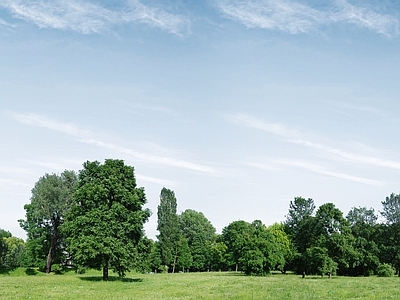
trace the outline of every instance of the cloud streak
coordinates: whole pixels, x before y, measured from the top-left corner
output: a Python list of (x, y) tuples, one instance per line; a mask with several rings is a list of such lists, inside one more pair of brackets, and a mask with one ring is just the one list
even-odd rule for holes
[(97, 135), (88, 129), (83, 129), (71, 123), (65, 123), (36, 114), (24, 114), (12, 112), (9, 114), (17, 121), (24, 124), (45, 128), (72, 136), (76, 138), (83, 143), (94, 145), (98, 147), (116, 151), (125, 154), (129, 155), (139, 160), (151, 163), (160, 164), (200, 172), (211, 174), (215, 174), (219, 173), (217, 170), (211, 167), (191, 162), (170, 157), (153, 155), (117, 145), (115, 143), (111, 143), (98, 139), (92, 137)]
[(269, 123), (251, 116), (242, 114), (237, 114), (235, 115), (231, 115), (228, 119), (233, 122), (245, 126), (256, 129), (275, 135), (287, 142), (318, 150), (324, 153), (332, 154), (348, 161), (355, 163), (359, 163), (398, 170), (400, 170), (400, 163), (395, 161), (387, 160), (378, 157), (368, 156), (350, 152), (337, 148), (332, 147), (304, 138), (298, 138), (305, 135), (295, 129), (291, 129), (277, 123)]
[(60, 0), (50, 1), (40, 0), (36, 1), (16, 0), (5, 0), (0, 3), (0, 7), (4, 8), (10, 12), (13, 17), (36, 24), (39, 28), (48, 28), (70, 30), (85, 34), (98, 33), (108, 29), (113, 26), (134, 23), (138, 23), (145, 24), (151, 27), (160, 29), (181, 36), (189, 33), (190, 20), (182, 16), (170, 13), (159, 8), (147, 6), (136, 0), (131, 0), (122, 8), (118, 10), (112, 10), (102, 6), (87, 1), (69, 0)]
[(333, 1), (329, 9), (322, 10), (295, 1), (287, 0), (251, 0), (247, 1), (233, 0), (219, 0), (216, 5), (219, 10), (225, 17), (241, 23), (250, 28), (257, 28), (284, 31), (292, 34), (307, 33), (316, 30), (322, 26), (344, 23), (355, 25), (360, 28), (364, 28), (388, 36), (398, 35), (398, 20), (393, 16), (376, 12), (366, 7), (361, 7), (353, 5), (344, 0)]
[(325, 168), (319, 165), (307, 162), (301, 161), (280, 161), (279, 163), (283, 164), (297, 167), (305, 169), (316, 173), (333, 177), (352, 181), (365, 184), (377, 186), (385, 184), (384, 183), (380, 181), (361, 177), (355, 176), (348, 174), (332, 171)]

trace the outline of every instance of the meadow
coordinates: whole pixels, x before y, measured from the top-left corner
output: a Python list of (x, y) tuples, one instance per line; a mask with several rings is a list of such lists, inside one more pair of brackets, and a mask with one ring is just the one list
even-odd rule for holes
[(162, 274), (137, 274), (131, 273), (126, 277), (121, 279), (111, 274), (110, 281), (106, 282), (101, 281), (101, 272), (92, 270), (82, 275), (76, 275), (73, 271), (62, 275), (47, 275), (36, 270), (20, 268), (14, 271), (0, 275), (0, 299), (400, 299), (400, 278), (396, 277), (387, 278), (373, 277), (334, 277), (330, 278), (309, 276), (304, 279), (296, 275), (283, 275), (277, 274), (264, 277), (252, 277), (232, 272), (225, 272)]

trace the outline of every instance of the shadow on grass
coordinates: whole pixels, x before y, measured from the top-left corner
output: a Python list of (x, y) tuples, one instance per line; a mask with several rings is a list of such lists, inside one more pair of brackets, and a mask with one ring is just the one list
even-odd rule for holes
[(7, 269), (0, 267), (0, 275), (10, 275), (10, 271), (11, 270)]
[[(141, 278), (126, 278), (115, 276), (109, 276), (108, 281), (112, 281), (129, 282), (141, 282), (144, 280)], [(100, 276), (83, 276), (78, 278), (84, 281), (93, 281), (91, 282), (103, 281), (103, 278)]]

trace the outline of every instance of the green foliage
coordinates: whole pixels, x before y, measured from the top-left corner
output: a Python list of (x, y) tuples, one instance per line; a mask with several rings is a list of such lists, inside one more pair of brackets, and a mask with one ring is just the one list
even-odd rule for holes
[(237, 263), (240, 264), (242, 270), (248, 275), (264, 275), (269, 273), (277, 266), (282, 266), (285, 264), (284, 251), (281, 245), (270, 230), (259, 220), (255, 220), (252, 224), (242, 221), (237, 221), (233, 222), (223, 229), (222, 239), (227, 246), (229, 251), (232, 255)]
[(63, 243), (64, 239), (60, 232), (60, 228), (66, 211), (70, 208), (72, 196), (77, 182), (77, 177), (74, 171), (65, 171), (59, 175), (55, 174), (46, 174), (38, 180), (32, 190), (31, 203), (24, 206), (26, 213), (26, 220), (19, 220), (21, 226), (27, 233), (28, 238), (27, 249), (28, 263), (33, 266), (41, 266), (46, 265), (46, 272), (50, 273), (52, 263), (59, 263), (63, 260), (64, 248)]
[(239, 265), (241, 256), (244, 252), (248, 246), (251, 239), (253, 235), (253, 231), (254, 229), (251, 224), (245, 221), (239, 220), (240, 221), (235, 221), (231, 223), (227, 226), (223, 228), (222, 233), (222, 239), (228, 249), (228, 252), (231, 254), (233, 261), (236, 265), (236, 271), (240, 270), (239, 269)]
[(179, 228), (181, 233), (187, 240), (190, 251), (193, 261), (191, 265), (191, 271), (204, 271), (210, 269), (210, 256), (211, 246), (214, 240), (216, 231), (209, 220), (205, 217), (203, 213), (195, 211), (196, 210), (187, 209), (179, 216)]
[[(26, 211), (26, 220), (19, 220), (21, 226), (27, 233), (28, 238), (26, 244), (26, 264), (31, 267), (39, 267), (42, 269), (46, 269), (46, 262), (48, 253), (50, 248), (51, 234), (51, 228), (49, 224), (46, 224), (42, 218), (35, 217), (34, 210), (34, 206), (31, 204), (27, 204), (23, 207)], [(61, 257), (62, 253), (60, 247), (57, 249), (57, 253), (56, 257)], [(56, 258), (55, 262), (60, 263)]]
[(276, 264), (275, 269), (279, 270), (283, 272), (286, 271), (285, 264), (292, 261), (294, 257), (295, 253), (295, 251), (289, 237), (284, 230), (285, 226), (279, 223), (275, 223), (267, 228), (271, 232), (275, 239), (276, 243), (278, 243), (284, 259), (279, 261), (277, 266)]
[(265, 262), (265, 258), (263, 253), (258, 249), (254, 249), (256, 250), (249, 250), (245, 251), (240, 259), (240, 262), (246, 275), (265, 275), (264, 266)]
[(180, 269), (184, 272), (184, 271), (192, 266), (193, 260), (189, 247), (187, 239), (185, 237), (181, 236), (178, 245), (178, 255), (177, 264)]
[(377, 269), (377, 275), (380, 277), (391, 277), (393, 276), (395, 271), (391, 265), (386, 263), (379, 265)]
[(179, 239), (179, 234), (177, 208), (177, 200), (174, 192), (168, 189), (162, 188), (160, 195), (160, 202), (157, 213), (158, 219), (158, 224), (157, 229), (159, 232), (158, 238), (160, 250), (160, 255), (162, 264), (172, 267), (172, 271), (175, 272), (175, 267), (177, 256), (177, 250)]
[(314, 201), (310, 198), (306, 199), (301, 197), (295, 197), (293, 201), (290, 201), (289, 210), (287, 217), (286, 215), (286, 220), (284, 224), (286, 229), (290, 235), (295, 236), (297, 235), (304, 220), (313, 215), (315, 208)]
[(156, 273), (165, 271), (165, 268), (162, 268), (162, 265), (160, 245), (158, 241), (152, 245), (149, 256), (149, 259), (148, 257), (150, 269)]
[(332, 203), (325, 203), (319, 207), (316, 213), (315, 217), (317, 222), (316, 227), (316, 234), (318, 235), (322, 234), (323, 235), (330, 235), (334, 233), (346, 233), (350, 232), (350, 225), (348, 221), (343, 217), (343, 213)]
[(152, 269), (150, 261), (150, 257), (152, 250), (154, 246), (154, 241), (144, 236), (139, 240), (139, 242), (136, 248), (136, 257), (133, 269), (137, 272), (142, 273), (150, 272)]
[(350, 222), (350, 226), (353, 227), (362, 226), (366, 226), (373, 227), (376, 223), (378, 216), (374, 214), (374, 209), (372, 208), (369, 209), (365, 207), (353, 207), (349, 212), (346, 218)]
[(62, 266), (60, 264), (56, 264), (52, 266), (52, 272), (57, 275), (61, 275), (63, 272), (64, 271)]
[(9, 271), (21, 266), (25, 266), (26, 256), (25, 243), (22, 239), (12, 236), (10, 232), (0, 229), (0, 270), (4, 270)]
[(3, 238), (3, 240), (6, 246), (7, 251), (3, 261), (3, 266), (8, 269), (12, 269), (26, 265), (25, 264), (26, 251), (25, 248), (25, 242), (21, 239), (16, 237), (10, 236), (11, 237)]
[(134, 173), (134, 168), (126, 165), (122, 160), (116, 160), (106, 159), (104, 165), (96, 161), (84, 163), (83, 168), (79, 173), (79, 180), (70, 210), (66, 216), (62, 229), (66, 237), (68, 251), (72, 254), (74, 263), (81, 266), (96, 268), (103, 268), (103, 279), (108, 281), (108, 267), (112, 269), (122, 276), (133, 267), (137, 258), (137, 246), (143, 234), (143, 225), (147, 220), (150, 214), (148, 210), (142, 208), (146, 201), (145, 193), (143, 188), (137, 188)]
[(400, 195), (397, 195), (393, 193), (388, 197), (386, 197), (385, 201), (381, 202), (383, 206), (383, 211), (381, 212), (382, 216), (386, 219), (387, 223), (390, 224), (400, 223)]
[(307, 274), (321, 275), (322, 276), (328, 273), (335, 274), (337, 267), (337, 263), (333, 261), (332, 257), (329, 257), (328, 252), (326, 248), (316, 247), (312, 247), (307, 249), (306, 256)]
[(229, 265), (229, 259), (228, 248), (225, 244), (224, 242), (216, 242), (211, 246), (210, 253), (210, 257), (211, 269), (214, 271), (228, 270), (227, 269)]

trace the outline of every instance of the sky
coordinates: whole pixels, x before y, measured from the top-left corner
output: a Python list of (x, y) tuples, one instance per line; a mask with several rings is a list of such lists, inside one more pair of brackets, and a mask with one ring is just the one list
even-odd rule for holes
[(120, 159), (134, 167), (138, 186), (146, 188), (147, 205), (153, 214), (145, 225), (146, 236), (155, 239), (160, 190), (165, 187), (175, 191), (179, 213), (191, 209), (202, 212), (220, 232), (228, 224), (237, 220), (251, 221), (258, 219), (267, 225), (284, 221), (291, 201), (296, 197), (313, 198), (316, 206), (332, 201), (346, 216), (351, 207), (372, 207), (378, 215), (386, 196), (400, 191), (399, 115), (400, 111), (398, 74), (400, 67), (400, 7), (397, 0), (247, 0), (163, 0), (96, 0), (0, 0), (0, 227), (21, 238), (27, 237), (16, 221), (25, 217), (24, 205), (30, 203), (31, 189), (44, 173), (60, 173), (66, 169), (80, 171), (85, 161)]

